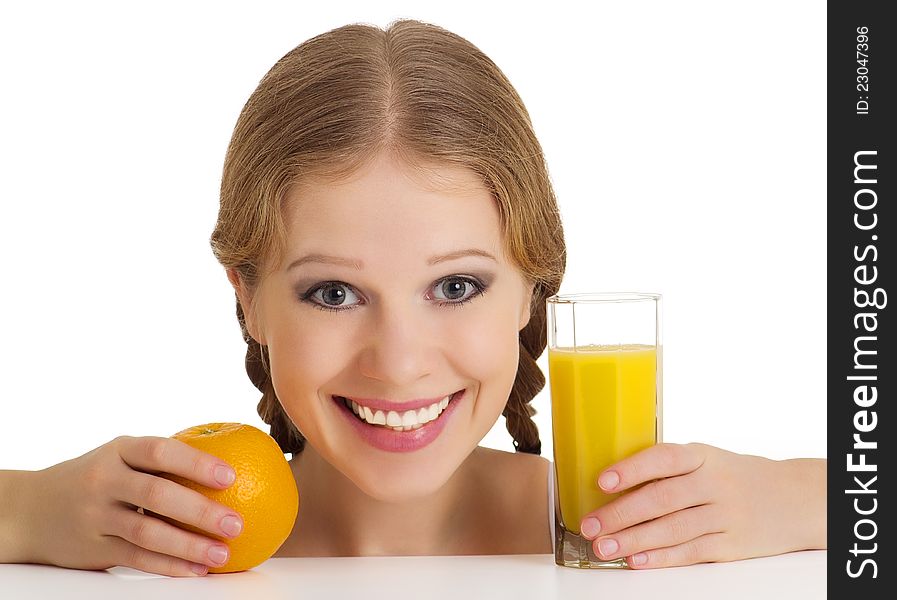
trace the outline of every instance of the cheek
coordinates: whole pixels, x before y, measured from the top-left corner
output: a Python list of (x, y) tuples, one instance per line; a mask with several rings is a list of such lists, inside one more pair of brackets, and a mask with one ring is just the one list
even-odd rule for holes
[(332, 345), (327, 342), (333, 341), (333, 331), (326, 331), (320, 320), (310, 319), (286, 319), (274, 325), (268, 337), (270, 362), (273, 384), (279, 400), (293, 420), (309, 411), (318, 409), (317, 392), (332, 375), (338, 366), (334, 364)]
[(519, 357), (519, 340), (517, 328), (517, 315), (511, 315), (504, 311), (486, 311), (461, 329), (455, 348), (459, 349), (454, 354), (460, 371), (480, 384), (482, 397), (492, 399), (503, 408), (513, 385), (517, 370)]

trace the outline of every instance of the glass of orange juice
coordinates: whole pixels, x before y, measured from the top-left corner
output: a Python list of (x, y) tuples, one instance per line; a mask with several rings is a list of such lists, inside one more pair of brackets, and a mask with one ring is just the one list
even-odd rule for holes
[(624, 558), (609, 561), (596, 557), (591, 541), (581, 536), (579, 526), (584, 516), (620, 495), (606, 494), (596, 485), (599, 472), (617, 461), (661, 441), (662, 429), (662, 380), (661, 295), (652, 293), (608, 292), (556, 295), (547, 299), (548, 354), (554, 461), (555, 536), (554, 547), (556, 564), (576, 568), (629, 568)]

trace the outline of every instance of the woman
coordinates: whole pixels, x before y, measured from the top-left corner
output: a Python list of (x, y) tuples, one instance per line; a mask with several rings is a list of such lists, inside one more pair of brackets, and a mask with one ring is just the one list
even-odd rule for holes
[[(535, 360), (545, 349), (545, 300), (559, 289), (566, 258), (562, 227), (542, 153), (523, 103), (501, 71), (471, 43), (436, 26), (401, 20), (385, 30), (359, 25), (342, 27), (308, 40), (279, 60), (250, 97), (237, 123), (225, 161), (218, 221), (211, 245), (236, 292), (238, 317), (247, 345), (247, 373), (263, 394), (258, 411), (291, 461), (303, 502), (293, 532), (276, 556), (550, 553), (547, 473), (530, 402), (545, 382)], [(12, 506), (0, 559), (94, 569), (122, 565), (174, 576), (199, 573), (226, 560), (226, 546), (136, 511), (137, 506), (222, 534), (240, 516), (152, 473), (172, 472), (212, 487), (227, 487), (215, 480), (218, 460), (170, 439), (122, 437), (76, 459), (36, 473), (5, 472), (0, 479)], [(825, 546), (824, 460), (769, 461), (698, 444), (659, 444), (607, 468), (597, 481), (614, 492), (657, 479), (594, 512), (596, 552), (607, 559), (626, 555), (637, 568), (731, 559)], [(506, 453), (477, 446), (502, 413), (517, 453)]]

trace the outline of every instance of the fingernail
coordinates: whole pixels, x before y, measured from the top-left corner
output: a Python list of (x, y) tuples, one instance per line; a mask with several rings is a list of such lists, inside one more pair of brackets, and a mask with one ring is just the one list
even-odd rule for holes
[(208, 571), (208, 566), (199, 564), (193, 563), (190, 566), (191, 571), (195, 574), (199, 576), (205, 576)]
[(241, 521), (238, 516), (230, 515), (226, 515), (222, 520), (220, 524), (221, 530), (226, 534), (232, 537), (236, 537), (241, 533), (242, 527)]
[(223, 564), (227, 561), (228, 555), (227, 549), (221, 546), (212, 546), (208, 551), (207, 555), (211, 561), (217, 564)]
[(235, 472), (231, 467), (224, 465), (219, 465), (215, 467), (214, 475), (219, 484), (227, 486), (231, 485), (235, 480)]
[(647, 562), (647, 555), (644, 553), (637, 553), (632, 556), (630, 561), (632, 565), (638, 566), (643, 565)]
[(581, 524), (581, 531), (584, 536), (588, 538), (592, 538), (596, 536), (600, 531), (601, 527), (600, 523), (597, 518), (590, 517), (583, 520)]
[(608, 557), (613, 554), (616, 553), (619, 548), (618, 543), (613, 539), (604, 539), (599, 542), (599, 551), (603, 556)]
[(620, 482), (620, 478), (618, 474), (614, 471), (609, 471), (602, 474), (599, 478), (598, 482), (600, 487), (605, 490), (611, 490), (615, 488)]

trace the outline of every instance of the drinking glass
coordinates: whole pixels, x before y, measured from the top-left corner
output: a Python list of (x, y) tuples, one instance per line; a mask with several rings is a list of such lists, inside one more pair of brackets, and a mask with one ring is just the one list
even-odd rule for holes
[(598, 474), (604, 469), (623, 458), (662, 441), (662, 380), (661, 295), (653, 293), (623, 292), (554, 295), (547, 300), (548, 354), (554, 462), (555, 534), (554, 547), (556, 564), (576, 568), (628, 568), (625, 558), (605, 560), (595, 555), (591, 541), (581, 536), (580, 523), (585, 516), (621, 494), (605, 494), (597, 485)]

